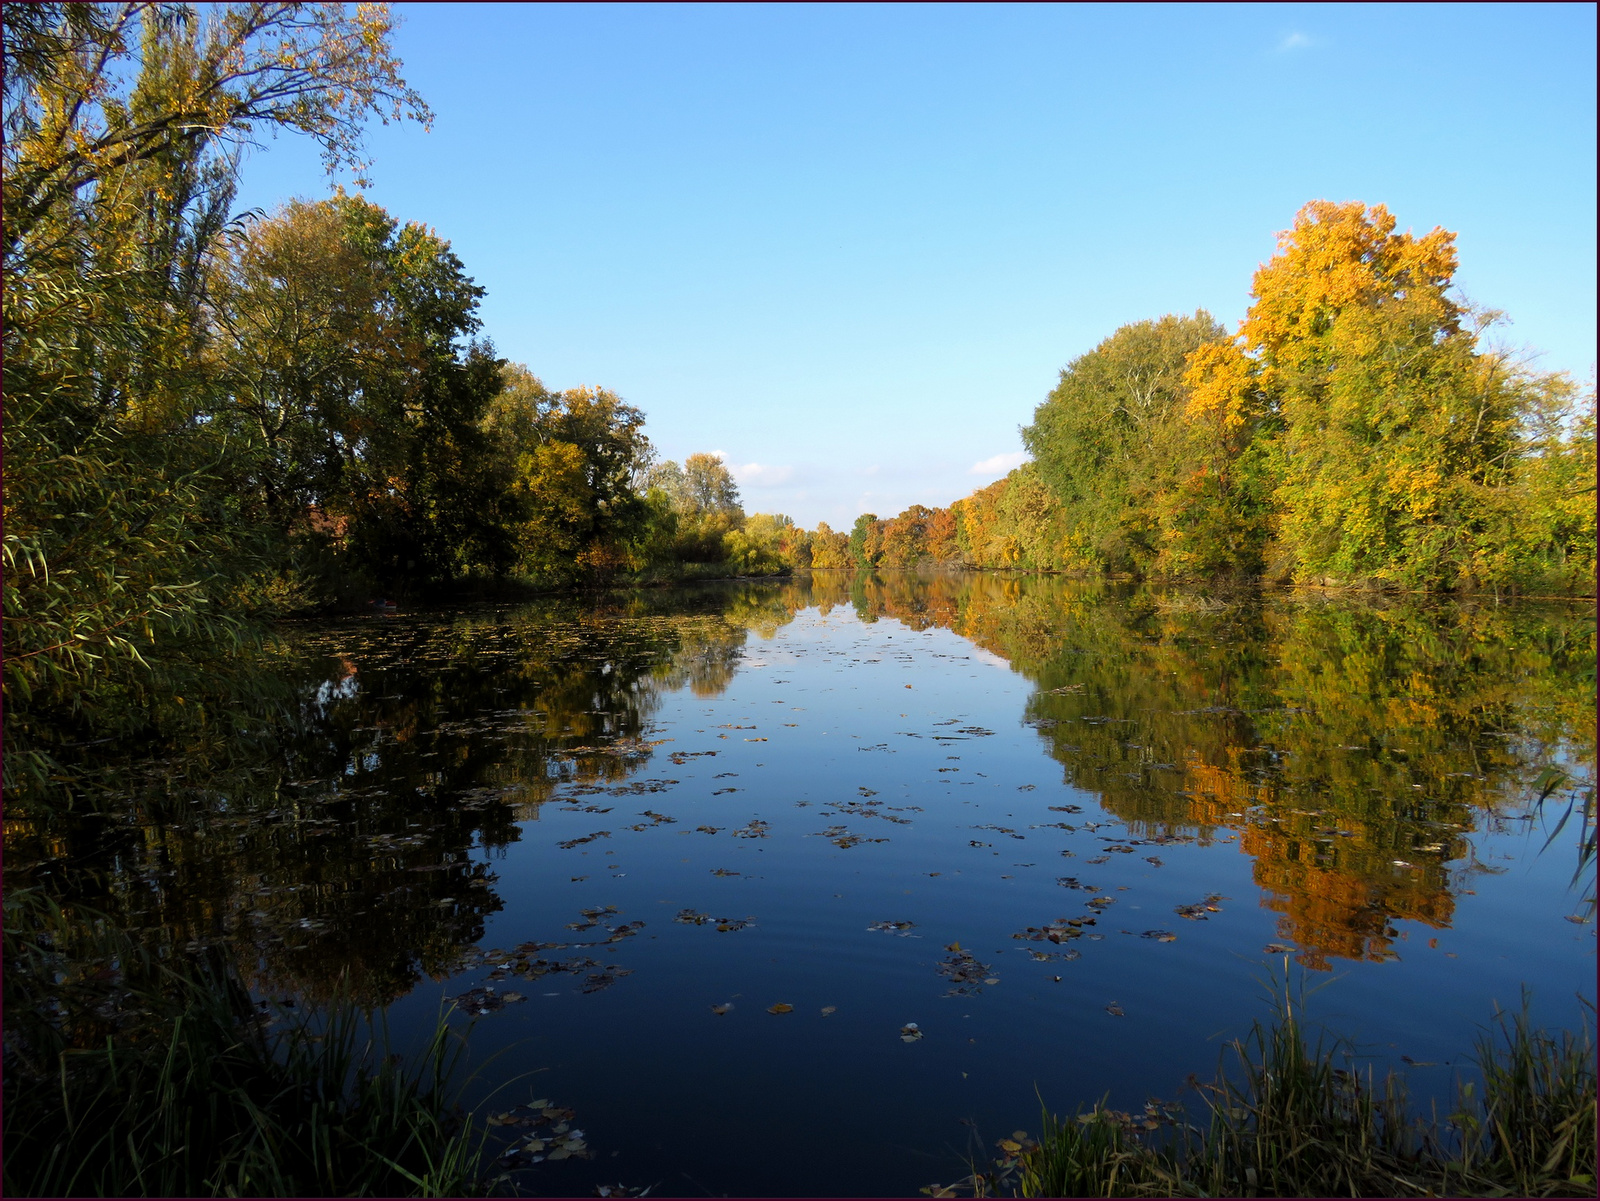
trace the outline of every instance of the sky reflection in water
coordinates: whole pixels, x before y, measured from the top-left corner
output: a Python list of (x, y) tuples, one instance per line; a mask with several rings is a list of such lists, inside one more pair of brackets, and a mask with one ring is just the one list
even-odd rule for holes
[[(589, 606), (569, 602), (335, 622), (302, 629), (307, 728), (291, 747), (190, 790), (193, 820), (146, 829), (117, 862), (134, 920), (163, 941), (234, 940), (261, 991), (326, 996), (342, 975), (367, 1002), (389, 1002), (402, 1041), (451, 998), (480, 1013), (470, 1038), (484, 1094), (514, 1076), (490, 1108), (546, 1097), (574, 1110), (594, 1158), (533, 1166), (524, 1187), (566, 1193), (620, 1180), (664, 1193), (900, 1193), (964, 1174), (964, 1155), (1038, 1119), (1034, 1085), (1058, 1112), (1108, 1093), (1122, 1107), (1172, 1095), (1266, 1008), (1262, 978), (1286, 957), (1314, 982), (1336, 977), (1315, 1011), (1377, 1058), (1446, 1064), (1467, 1050), (1475, 1027), (1529, 983), (1544, 1021), (1573, 1022), (1577, 989), (1592, 994), (1594, 926), (1576, 923), (1569, 838), (1547, 851), (1523, 801), (1527, 784), (1552, 756), (1593, 774), (1593, 620), (1581, 607), (1224, 600), (1032, 578), (818, 576), (809, 583), (721, 585)], [(1449, 1086), (1443, 1066), (1413, 1072), (1417, 1092)]]

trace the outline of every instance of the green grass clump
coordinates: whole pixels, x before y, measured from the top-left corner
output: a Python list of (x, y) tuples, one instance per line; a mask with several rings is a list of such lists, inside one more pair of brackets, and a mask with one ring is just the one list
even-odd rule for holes
[(389, 1053), (355, 1004), (340, 1003), (296, 1016), (272, 1031), (227, 961), (218, 956), (189, 958), (175, 965), (152, 963), (123, 935), (79, 922), (36, 895), (8, 898), (6, 918), (6, 1058), (4, 1082), (4, 1193), (13, 1196), (455, 1196), (482, 1193), (483, 1133), (473, 1133), (454, 1100), (451, 1079), (463, 1047), (442, 1018), (428, 1044), (408, 1062)]
[(1499, 1013), (1476, 1045), (1474, 1060), (1482, 1081), (1458, 1083), (1456, 1110), (1443, 1119), (1410, 1117), (1403, 1077), (1392, 1072), (1375, 1082), (1372, 1071), (1348, 1070), (1355, 1048), (1342, 1037), (1309, 1043), (1300, 1018), (1285, 1000), (1272, 1022), (1254, 1024), (1249, 1036), (1230, 1045), (1215, 1082), (1198, 1086), (1206, 1111), (1193, 1123), (1181, 1108), (1149, 1104), (1142, 1115), (1115, 1111), (1102, 1102), (1064, 1122), (1045, 1112), (1040, 1140), (1001, 1140), (1003, 1158), (957, 1185), (922, 1190), (934, 1196), (1115, 1197), (1391, 1197), (1395, 1196), (1594, 1197), (1596, 1178), (1596, 1065), (1592, 1028), (1552, 1035), (1532, 1027), (1526, 1013)]

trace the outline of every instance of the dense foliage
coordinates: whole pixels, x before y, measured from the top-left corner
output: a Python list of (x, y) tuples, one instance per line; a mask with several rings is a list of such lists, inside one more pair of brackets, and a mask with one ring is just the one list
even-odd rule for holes
[(1087, 571), (1171, 578), (1234, 577), (1431, 590), (1593, 591), (1595, 563), (1595, 397), (1562, 373), (1538, 373), (1489, 341), (1503, 315), (1469, 307), (1449, 294), (1456, 265), (1455, 235), (1438, 228), (1421, 237), (1395, 233), (1395, 219), (1382, 205), (1307, 204), (1254, 280), (1253, 303), (1234, 338), (1204, 312), (1129, 324), (1068, 365), (1022, 435), (1033, 460), (943, 511), (914, 506), (890, 521), (863, 514), (849, 538), (848, 565), (882, 567), (930, 565)]
[(230, 219), (238, 147), (261, 133), (288, 129), (318, 139), (330, 166), (364, 170), (360, 132), (365, 116), (430, 118), (389, 49), (390, 20), (383, 6), (236, 4), (201, 12), (183, 4), (5, 6), (5, 640), (9, 783), (64, 778), (64, 752), (93, 740), (249, 723), (269, 698), (244, 660), (260, 651), (266, 616), (506, 580), (538, 588), (600, 582), (628, 572), (680, 573), (684, 563), (755, 574), (783, 570), (806, 541), (786, 518), (746, 520), (729, 470), (711, 454), (655, 468), (642, 412), (603, 387), (550, 392), (530, 370), (497, 358), (477, 315), (483, 292), (438, 232), (348, 193)]

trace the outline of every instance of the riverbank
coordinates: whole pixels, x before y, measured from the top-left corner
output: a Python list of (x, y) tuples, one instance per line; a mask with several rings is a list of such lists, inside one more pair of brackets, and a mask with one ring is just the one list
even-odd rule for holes
[(1391, 1071), (1378, 1081), (1347, 1037), (1320, 1032), (1313, 1043), (1302, 1013), (1284, 999), (1272, 1021), (1255, 1023), (1249, 1036), (1229, 1045), (1214, 1080), (1184, 1085), (1199, 1098), (1193, 1105), (1147, 1102), (1142, 1112), (1124, 1112), (1098, 1103), (1064, 1120), (1045, 1112), (1037, 1141), (1020, 1131), (996, 1144), (1001, 1154), (991, 1166), (954, 1185), (923, 1188), (928, 1196), (1119, 1197), (1222, 1196), (1245, 1197), (1593, 1197), (1596, 1179), (1596, 1074), (1592, 1003), (1579, 998), (1587, 1013), (1578, 1032), (1534, 1029), (1526, 1012), (1497, 1012), (1475, 1046), (1466, 1080), (1457, 1079), (1455, 1105), (1447, 1116), (1414, 1114), (1406, 1075)]

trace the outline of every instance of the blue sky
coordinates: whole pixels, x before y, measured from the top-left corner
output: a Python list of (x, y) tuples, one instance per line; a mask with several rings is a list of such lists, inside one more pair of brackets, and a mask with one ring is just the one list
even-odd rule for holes
[[(1022, 456), (1018, 432), (1067, 364), (1126, 322), (1205, 307), (1232, 328), (1247, 308), (1251, 274), (1309, 199), (1386, 203), (1403, 228), (1457, 231), (1462, 291), (1514, 319), (1502, 337), (1540, 353), (1539, 366), (1589, 379), (1595, 364), (1596, 9), (1593, 5), (853, 6), (401, 4), (397, 46), (408, 78), (436, 111), (435, 128), (374, 127), (374, 199), (397, 217), (434, 226), (488, 291), (481, 316), (499, 351), (558, 387), (604, 384), (643, 409), (662, 457), (721, 450), (740, 480), (747, 509), (846, 526), (863, 510), (890, 517), (911, 503), (945, 505), (1002, 474)], [(240, 208), (328, 194), (313, 147), (284, 137), (251, 154), (244, 167)]]

